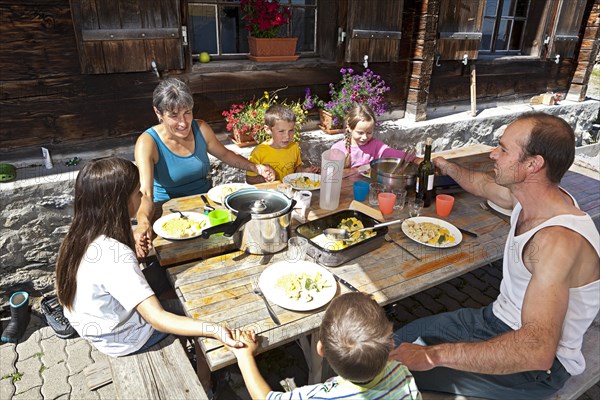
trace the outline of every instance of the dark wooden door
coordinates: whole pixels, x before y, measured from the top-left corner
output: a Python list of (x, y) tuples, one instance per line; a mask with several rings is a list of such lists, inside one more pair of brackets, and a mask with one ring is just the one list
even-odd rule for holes
[(403, 5), (404, 0), (372, 0), (368, 1), (360, 0), (348, 0), (347, 23), (346, 29), (347, 41), (344, 58), (345, 62), (362, 62), (367, 54), (369, 62), (394, 62), (400, 59), (400, 45)]
[(151, 65), (154, 60), (159, 70), (184, 69), (183, 43), (180, 31), (181, 21), (179, 0), (71, 0), (71, 7), (77, 40), (82, 73), (94, 74), (124, 72), (147, 71), (152, 69)]

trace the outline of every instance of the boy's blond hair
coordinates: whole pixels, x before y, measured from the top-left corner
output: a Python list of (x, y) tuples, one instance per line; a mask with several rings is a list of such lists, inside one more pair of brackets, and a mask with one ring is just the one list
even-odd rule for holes
[(337, 374), (346, 379), (356, 383), (365, 383), (370, 381), (380, 373), (386, 365), (389, 354), (393, 347), (392, 332), (392, 324), (388, 319), (385, 313), (375, 300), (363, 293), (354, 292), (345, 294), (333, 300), (327, 309), (320, 328), (320, 338), (324, 356)]
[(286, 106), (275, 104), (268, 108), (265, 112), (264, 117), (265, 125), (270, 128), (272, 128), (278, 120), (296, 123), (296, 116), (293, 110)]

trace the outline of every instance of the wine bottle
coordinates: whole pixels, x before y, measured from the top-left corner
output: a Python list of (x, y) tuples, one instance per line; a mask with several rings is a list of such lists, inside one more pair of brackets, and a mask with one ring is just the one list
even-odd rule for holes
[(424, 207), (430, 206), (433, 195), (434, 177), (435, 167), (431, 160), (432, 139), (427, 137), (425, 148), (425, 153), (423, 161), (419, 164), (417, 174), (416, 194), (416, 198), (424, 200)]

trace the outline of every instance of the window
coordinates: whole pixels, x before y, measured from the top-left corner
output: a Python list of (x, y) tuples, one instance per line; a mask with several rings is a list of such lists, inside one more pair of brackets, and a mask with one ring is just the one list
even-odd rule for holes
[[(247, 35), (242, 18), (239, 1), (235, 0), (203, 0), (203, 1), (188, 1), (188, 29), (192, 55), (196, 56), (201, 52), (207, 52), (213, 56), (235, 56), (248, 53)], [(280, 0), (281, 5), (289, 6), (292, 11), (292, 17), (289, 24), (282, 27), (281, 36), (298, 36), (298, 52), (305, 54), (316, 54), (317, 0)]]
[(521, 54), (526, 24), (530, 2), (529, 0), (487, 0), (485, 4), (482, 32), (482, 38), (480, 48), (481, 52), (512, 54)]

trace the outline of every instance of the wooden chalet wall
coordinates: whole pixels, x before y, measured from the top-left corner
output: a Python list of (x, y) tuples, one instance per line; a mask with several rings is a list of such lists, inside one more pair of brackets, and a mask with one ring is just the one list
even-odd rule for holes
[[(550, 57), (545, 58), (543, 52), (540, 60), (535, 57), (528, 59), (522, 59), (509, 57), (497, 59), (486, 59), (482, 58), (469, 62), (467, 66), (463, 65), (459, 60), (439, 61), (439, 66), (433, 63), (429, 87), (421, 90), (428, 90), (426, 98), (427, 108), (431, 109), (437, 107), (451, 107), (457, 104), (468, 104), (470, 97), (470, 65), (474, 64), (476, 68), (477, 92), (477, 103), (491, 105), (504, 102), (525, 101), (532, 96), (545, 92), (556, 92), (565, 95), (570, 87), (571, 81), (578, 64), (577, 56), (573, 58), (562, 58), (558, 64)], [(588, 0), (582, 24), (585, 31), (585, 24), (598, 24), (598, 14), (591, 15), (592, 8), (598, 0)], [(428, 3), (428, 10), (435, 10), (443, 0), (423, 0), (423, 4)], [(584, 69), (590, 65), (590, 54), (589, 50), (579, 61), (585, 63)], [(591, 27), (586, 32), (586, 38), (590, 39), (593, 33), (598, 39), (597, 30)], [(425, 114), (421, 114), (416, 117), (417, 121), (426, 118)], [(594, 41), (585, 41), (590, 50)], [(429, 53), (430, 60), (435, 57), (435, 53)], [(580, 77), (579, 83), (588, 82)], [(581, 43), (581, 38), (576, 48), (578, 50)], [(587, 78), (591, 72), (591, 65)]]
[[(426, 119), (428, 108), (469, 101), (469, 68), (455, 60), (436, 60), (436, 44), (441, 0), (403, 0), (400, 24), (395, 24), (388, 18), (384, 26), (378, 27), (373, 16), (392, 0), (369, 0), (370, 9), (364, 7), (364, 0), (320, 0), (319, 4), (330, 12), (319, 12), (318, 48), (322, 50), (320, 59), (302, 59), (296, 64), (260, 66), (224, 61), (190, 65), (190, 53), (185, 52), (185, 70), (168, 72), (186, 80), (194, 93), (196, 117), (203, 118), (217, 128), (222, 127), (222, 112), (233, 103), (249, 100), (267, 90), (289, 87), (282, 95), (291, 99), (303, 98), (306, 86), (319, 96), (327, 97), (328, 84), (339, 79), (342, 64), (362, 71), (362, 53), (373, 54), (368, 66), (382, 76), (392, 89), (389, 99), (395, 110), (405, 111), (416, 119)], [(78, 42), (69, 0), (0, 0), (0, 153), (23, 147), (46, 145), (68, 145), (73, 142), (137, 135), (156, 121), (151, 108), (152, 91), (160, 79), (151, 71), (90, 74), (81, 72), (95, 69), (81, 63)], [(589, 41), (597, 30), (585, 32), (585, 49), (576, 52), (575, 59), (564, 59), (559, 63), (536, 60), (513, 62), (476, 60), (478, 102), (523, 98), (548, 90), (566, 93), (578, 62), (582, 69), (575, 78), (581, 86), (587, 83), (585, 58), (596, 42)], [(338, 26), (349, 33), (355, 28), (363, 30), (383, 29), (391, 34), (391, 39), (347, 38), (345, 42), (338, 44)], [(588, 0), (589, 6), (583, 21), (595, 21), (590, 9), (595, 0)], [(186, 17), (186, 0), (180, 0), (182, 19)], [(356, 15), (373, 12), (360, 21)]]
[(155, 120), (151, 107), (151, 94), (158, 81), (153, 73), (87, 75), (80, 72), (80, 66), (69, 0), (30, 0), (8, 1), (0, 0), (0, 47), (0, 147), (4, 150), (34, 145), (49, 145), (67, 142), (121, 136), (139, 131)]

